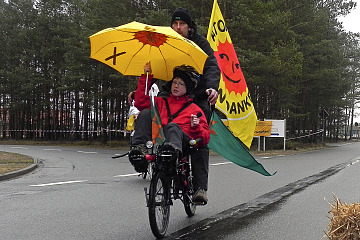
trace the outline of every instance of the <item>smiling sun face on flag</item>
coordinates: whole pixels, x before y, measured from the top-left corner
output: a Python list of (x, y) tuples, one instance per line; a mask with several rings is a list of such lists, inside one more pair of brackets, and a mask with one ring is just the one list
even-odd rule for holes
[(233, 92), (241, 94), (246, 91), (247, 86), (242, 72), (240, 66), (238, 59), (232, 44), (226, 40), (224, 43), (219, 42), (219, 46), (217, 47), (218, 51), (214, 52), (215, 56), (217, 60), (222, 73), (223, 79), (225, 86), (229, 93)]

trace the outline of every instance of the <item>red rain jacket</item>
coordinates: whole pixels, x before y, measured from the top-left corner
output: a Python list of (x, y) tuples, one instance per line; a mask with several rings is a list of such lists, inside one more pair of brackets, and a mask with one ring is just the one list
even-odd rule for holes
[[(210, 139), (210, 132), (208, 124), (205, 115), (201, 109), (196, 104), (192, 103), (181, 111), (177, 117), (171, 121), (179, 125), (183, 131), (185, 133), (192, 139), (202, 138), (202, 140), (199, 144), (199, 146), (203, 146), (207, 145)], [(135, 107), (141, 111), (145, 109), (150, 108), (151, 104), (149, 95), (145, 95), (145, 87), (146, 75), (143, 74), (140, 78), (138, 82), (138, 86), (135, 95)], [(169, 105), (170, 111), (172, 115), (176, 113), (181, 107), (189, 101), (193, 100), (187, 96), (175, 97), (170, 93), (167, 99)], [(162, 122), (163, 126), (167, 125), (169, 117), (165, 101), (162, 97), (155, 97), (155, 102), (158, 108)], [(195, 115), (199, 113), (201, 111), (200, 123), (195, 127), (191, 127), (190, 123), (191, 115)], [(149, 91), (152, 78), (152, 75), (148, 75), (148, 91)]]

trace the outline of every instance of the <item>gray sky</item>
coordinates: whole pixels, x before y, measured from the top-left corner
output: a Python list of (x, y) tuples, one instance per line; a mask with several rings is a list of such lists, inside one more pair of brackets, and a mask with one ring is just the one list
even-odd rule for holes
[[(358, 3), (357, 4), (356, 8), (349, 14), (345, 17), (344, 18), (340, 18), (339, 21), (342, 21), (344, 26), (345, 30), (353, 32), (359, 32), (360, 34), (360, 0), (353, 0)], [(359, 110), (360, 105), (358, 103), (358, 109), (355, 111), (358, 116), (355, 116), (354, 121), (355, 122), (360, 122), (360, 108)]]
[(341, 18), (338, 20), (343, 22), (343, 24), (344, 28), (348, 31), (355, 32), (360, 32), (360, 0), (353, 0), (358, 3), (357, 4), (356, 8), (349, 14), (345, 17), (343, 18)]

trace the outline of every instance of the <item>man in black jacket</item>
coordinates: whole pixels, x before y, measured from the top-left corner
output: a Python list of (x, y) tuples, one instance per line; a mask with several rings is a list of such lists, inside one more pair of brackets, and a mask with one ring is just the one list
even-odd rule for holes
[(177, 8), (174, 12), (171, 19), (171, 26), (176, 32), (185, 37), (191, 40), (199, 46), (208, 56), (208, 58), (205, 63), (202, 77), (199, 84), (196, 88), (194, 92), (196, 102), (204, 111), (207, 116), (208, 120), (210, 119), (210, 107), (209, 103), (213, 106), (216, 102), (218, 94), (217, 91), (219, 85), (220, 77), (220, 70), (216, 59), (214, 55), (214, 52), (209, 43), (205, 37), (197, 33), (197, 27), (195, 23), (192, 19), (190, 13), (186, 9), (182, 8)]
[[(181, 35), (193, 41), (209, 56), (205, 63), (202, 76), (198, 85), (193, 92), (194, 96), (194, 101), (204, 112), (209, 123), (211, 116), (211, 109), (217, 101), (218, 93), (217, 91), (219, 84), (221, 73), (216, 59), (214, 55), (214, 52), (209, 43), (205, 37), (197, 33), (197, 27), (190, 14), (185, 8), (179, 8), (174, 11), (171, 20), (171, 27)], [(191, 154), (192, 160), (192, 168), (194, 179), (194, 189), (199, 189), (195, 195), (195, 202), (201, 202), (205, 205), (208, 201), (206, 192), (208, 188), (209, 155), (209, 150), (206, 146), (198, 149)], [(163, 87), (166, 91), (168, 87), (166, 83)]]

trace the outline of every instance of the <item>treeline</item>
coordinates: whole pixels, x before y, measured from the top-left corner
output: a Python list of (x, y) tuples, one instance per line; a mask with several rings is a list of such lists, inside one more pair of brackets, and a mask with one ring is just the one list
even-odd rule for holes
[[(75, 140), (96, 140), (123, 139), (128, 109), (127, 94), (136, 87), (137, 77), (123, 76), (107, 66), (89, 58), (90, 52), (89, 36), (105, 28), (118, 26), (134, 20), (154, 25), (170, 25), (170, 16), (174, 9), (180, 6), (189, 9), (197, 25), (200, 33), (206, 35), (212, 8), (213, 0), (36, 0), (1, 0), (0, 8), (0, 137), (16, 139)], [(288, 137), (293, 137), (305, 132), (316, 132), (324, 126), (327, 130), (327, 137), (335, 139), (339, 137), (342, 129), (352, 121), (355, 103), (359, 101), (360, 63), (359, 35), (346, 32), (338, 21), (338, 17), (348, 14), (355, 6), (352, 1), (338, 0), (218, 0), (246, 79), (255, 108), (259, 119), (287, 119)], [(323, 120), (324, 109), (329, 115)], [(310, 141), (316, 141), (315, 137)]]

